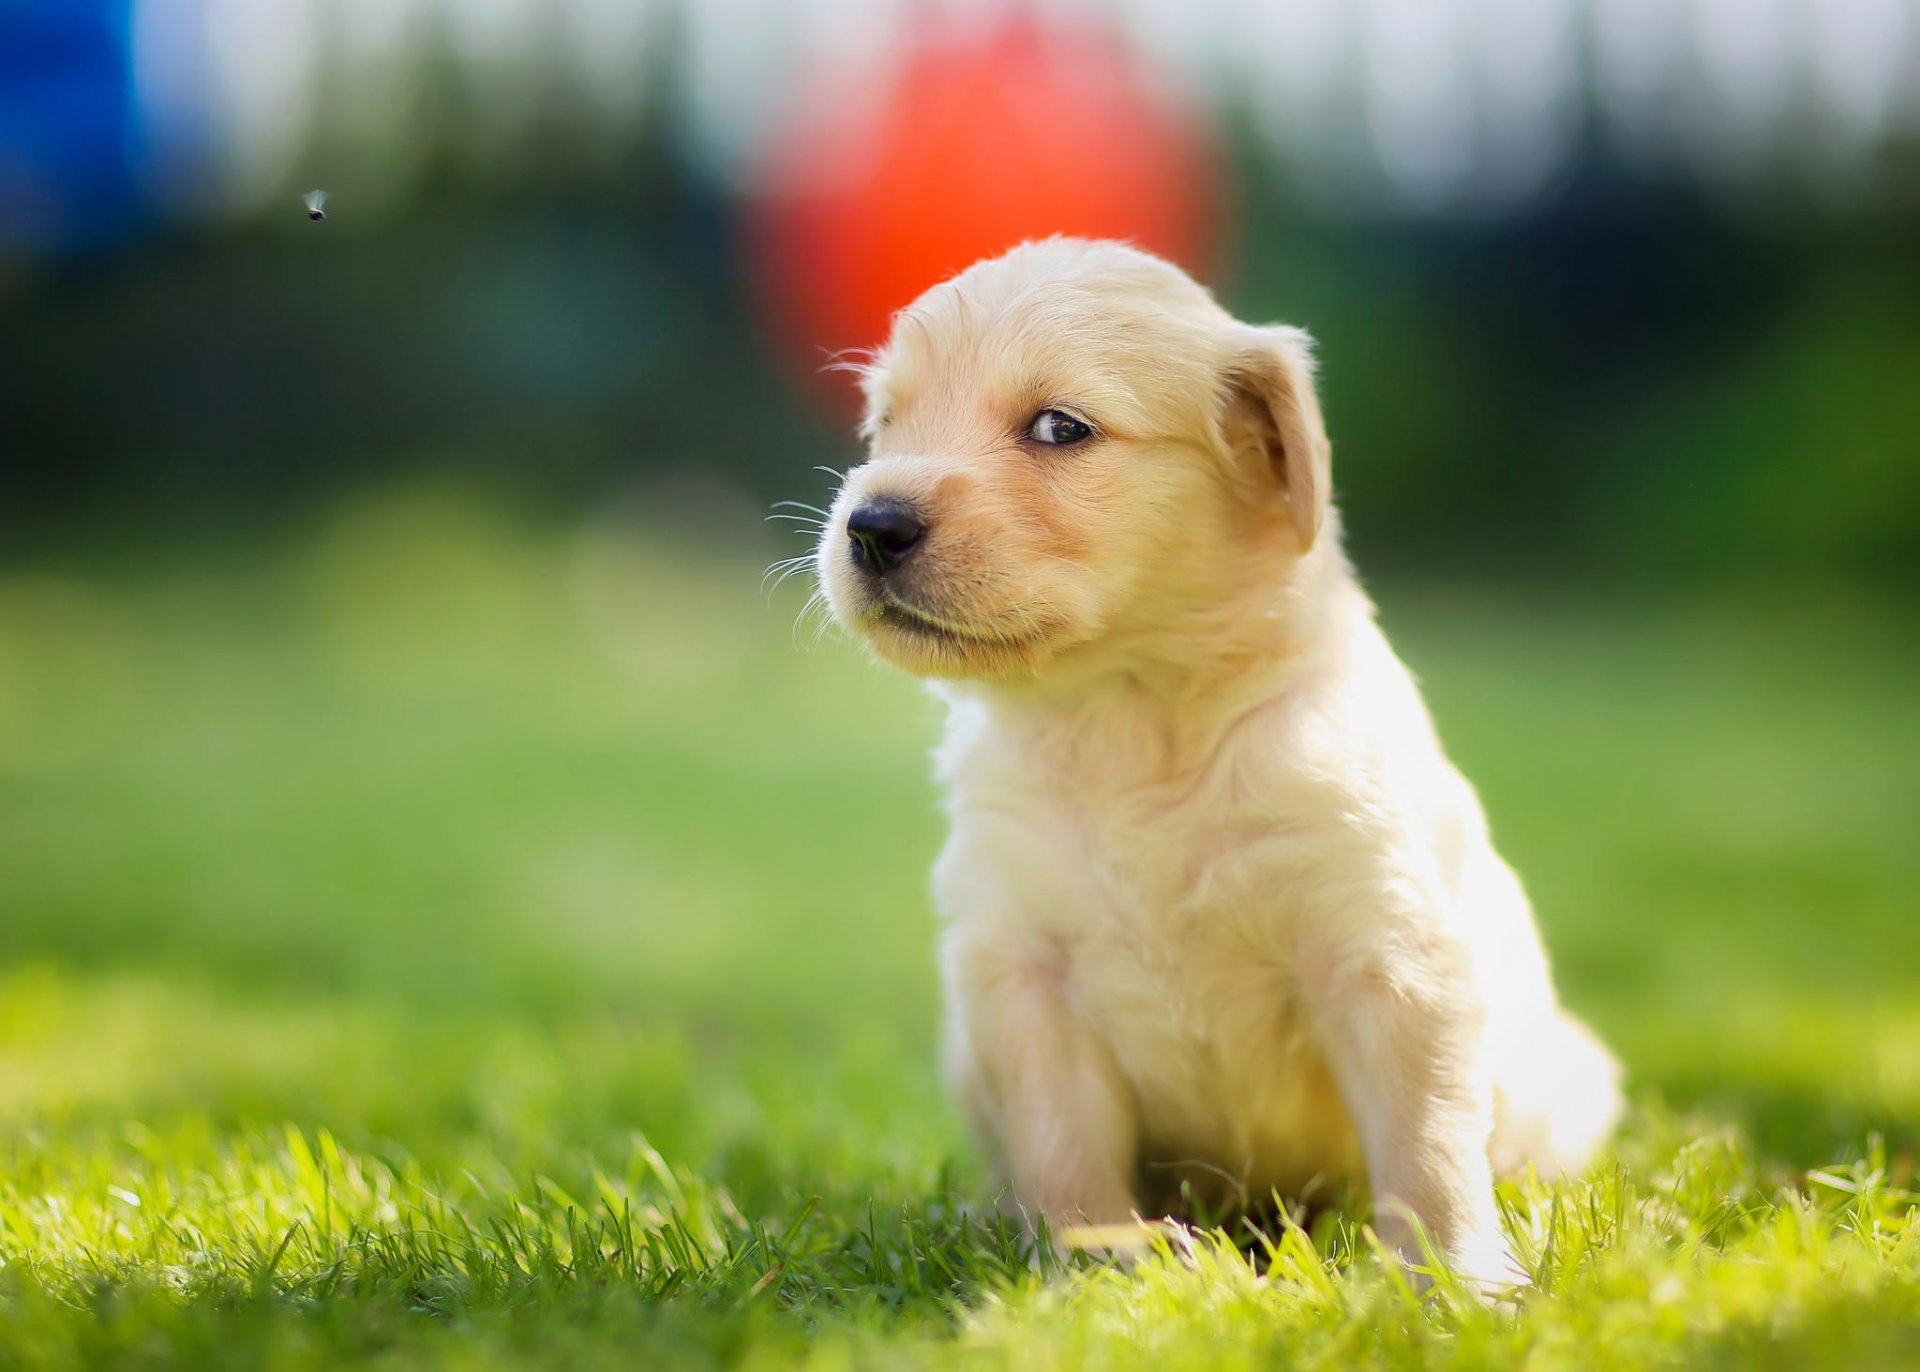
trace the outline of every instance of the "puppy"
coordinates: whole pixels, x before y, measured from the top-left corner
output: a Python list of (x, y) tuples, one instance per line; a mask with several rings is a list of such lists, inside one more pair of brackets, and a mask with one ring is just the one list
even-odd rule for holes
[(838, 491), (816, 559), (834, 614), (882, 659), (928, 680), (949, 711), (936, 768), (947, 789), (951, 834), (936, 864), (951, 1079), (1027, 1212), (1059, 1225), (1118, 1223), (1161, 1206), (1181, 1181), (1237, 1201), (1365, 1176), (1379, 1233), (1411, 1261), (1424, 1262), (1421, 1234), (1458, 1274), (1487, 1288), (1523, 1281), (1496, 1219), (1494, 1173), (1531, 1164), (1545, 1175), (1580, 1166), (1607, 1137), (1619, 1112), (1618, 1068), (1600, 1042), (1558, 1004), (1526, 895), (1492, 845), (1475, 792), (1445, 757), (1411, 676), (1389, 647), (1343, 553), (1306, 334), (1239, 323), (1175, 266), (1117, 243), (1049, 239), (975, 265), (905, 308), (864, 378), (868, 456)]

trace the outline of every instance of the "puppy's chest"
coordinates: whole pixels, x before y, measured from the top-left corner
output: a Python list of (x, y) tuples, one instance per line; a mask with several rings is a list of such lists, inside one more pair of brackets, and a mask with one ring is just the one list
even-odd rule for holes
[(1120, 1048), (1132, 1041), (1143, 1052), (1183, 1052), (1223, 1061), (1251, 1041), (1273, 1047), (1291, 1035), (1298, 1016), (1297, 970), (1292, 949), (1311, 845), (1270, 812), (1249, 807), (1171, 805), (1079, 810), (1075, 823), (1080, 875), (1077, 897), (1056, 914), (1067, 953), (1067, 981), (1078, 1004)]
[[(1073, 1012), (1093, 1032), (1128, 1083), (1140, 1114), (1143, 1159), (1201, 1159), (1242, 1179), (1287, 1186), (1350, 1161), (1343, 1120), (1309, 1020), (1298, 951), (1302, 934), (1324, 917), (1328, 854), (1337, 850), (1338, 810), (1284, 777), (1239, 777), (1177, 789), (1084, 784), (1085, 778), (1007, 769), (973, 809), (964, 786), (956, 797), (955, 827), (980, 841), (959, 845), (968, 866), (1002, 867), (1001, 882), (954, 882), (949, 916), (984, 931), (1009, 918), (1022, 928), (1021, 946), (1041, 948), (1047, 975), (1058, 977)], [(974, 906), (969, 892), (992, 892)]]
[(1323, 1168), (1346, 1166), (1337, 1138), (1341, 1119), (1311, 1026), (1294, 951), (1300, 919), (1309, 917), (1313, 843), (1275, 816), (1227, 810), (1204, 823), (1187, 823), (1177, 814), (1090, 830), (1089, 885), (1070, 918), (1064, 982), (1076, 1010), (1105, 1044), (1139, 1104), (1146, 1157), (1202, 1158), (1244, 1180), (1292, 1187)]

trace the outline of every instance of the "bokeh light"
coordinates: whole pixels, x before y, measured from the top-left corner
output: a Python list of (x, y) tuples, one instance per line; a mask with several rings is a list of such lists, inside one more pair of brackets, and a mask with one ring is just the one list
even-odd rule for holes
[(803, 363), (817, 368), (823, 352), (872, 346), (883, 338), (890, 315), (936, 281), (1025, 240), (1057, 234), (1128, 239), (1204, 274), (1214, 256), (1217, 197), (1212, 158), (1199, 120), (1153, 80), (1118, 29), (1083, 18), (1071, 23), (1024, 16), (934, 27), (898, 49), (820, 68), (801, 80), (784, 115), (774, 118), (753, 186), (748, 235), (764, 321)]

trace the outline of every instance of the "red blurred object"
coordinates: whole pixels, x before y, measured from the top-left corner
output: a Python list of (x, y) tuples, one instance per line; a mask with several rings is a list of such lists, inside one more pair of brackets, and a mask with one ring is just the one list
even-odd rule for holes
[(871, 69), (819, 73), (776, 127), (765, 152), (748, 227), (753, 270), (767, 324), (805, 369), (816, 372), (831, 351), (880, 343), (893, 314), (929, 286), (974, 262), (1024, 240), (1056, 233), (1127, 239), (1201, 272), (1214, 246), (1217, 203), (1213, 157), (1199, 122), (1156, 90), (1117, 33), (1084, 25), (1062, 26), (1022, 17), (989, 28), (929, 37)]

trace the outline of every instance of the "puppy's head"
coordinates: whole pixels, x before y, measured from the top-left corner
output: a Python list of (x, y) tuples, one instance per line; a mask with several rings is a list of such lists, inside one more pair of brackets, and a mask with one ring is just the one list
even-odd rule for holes
[(920, 676), (1009, 680), (1104, 656), (1177, 656), (1195, 635), (1247, 620), (1248, 596), (1271, 592), (1273, 580), (1330, 535), (1328, 445), (1311, 384), (1307, 337), (1296, 330), (1242, 325), (1178, 268), (1120, 244), (1056, 239), (1022, 246), (933, 288), (897, 316), (891, 338), (866, 373), (868, 460), (851, 472), (836, 500), (817, 554), (819, 577), (836, 615), (884, 658)]

